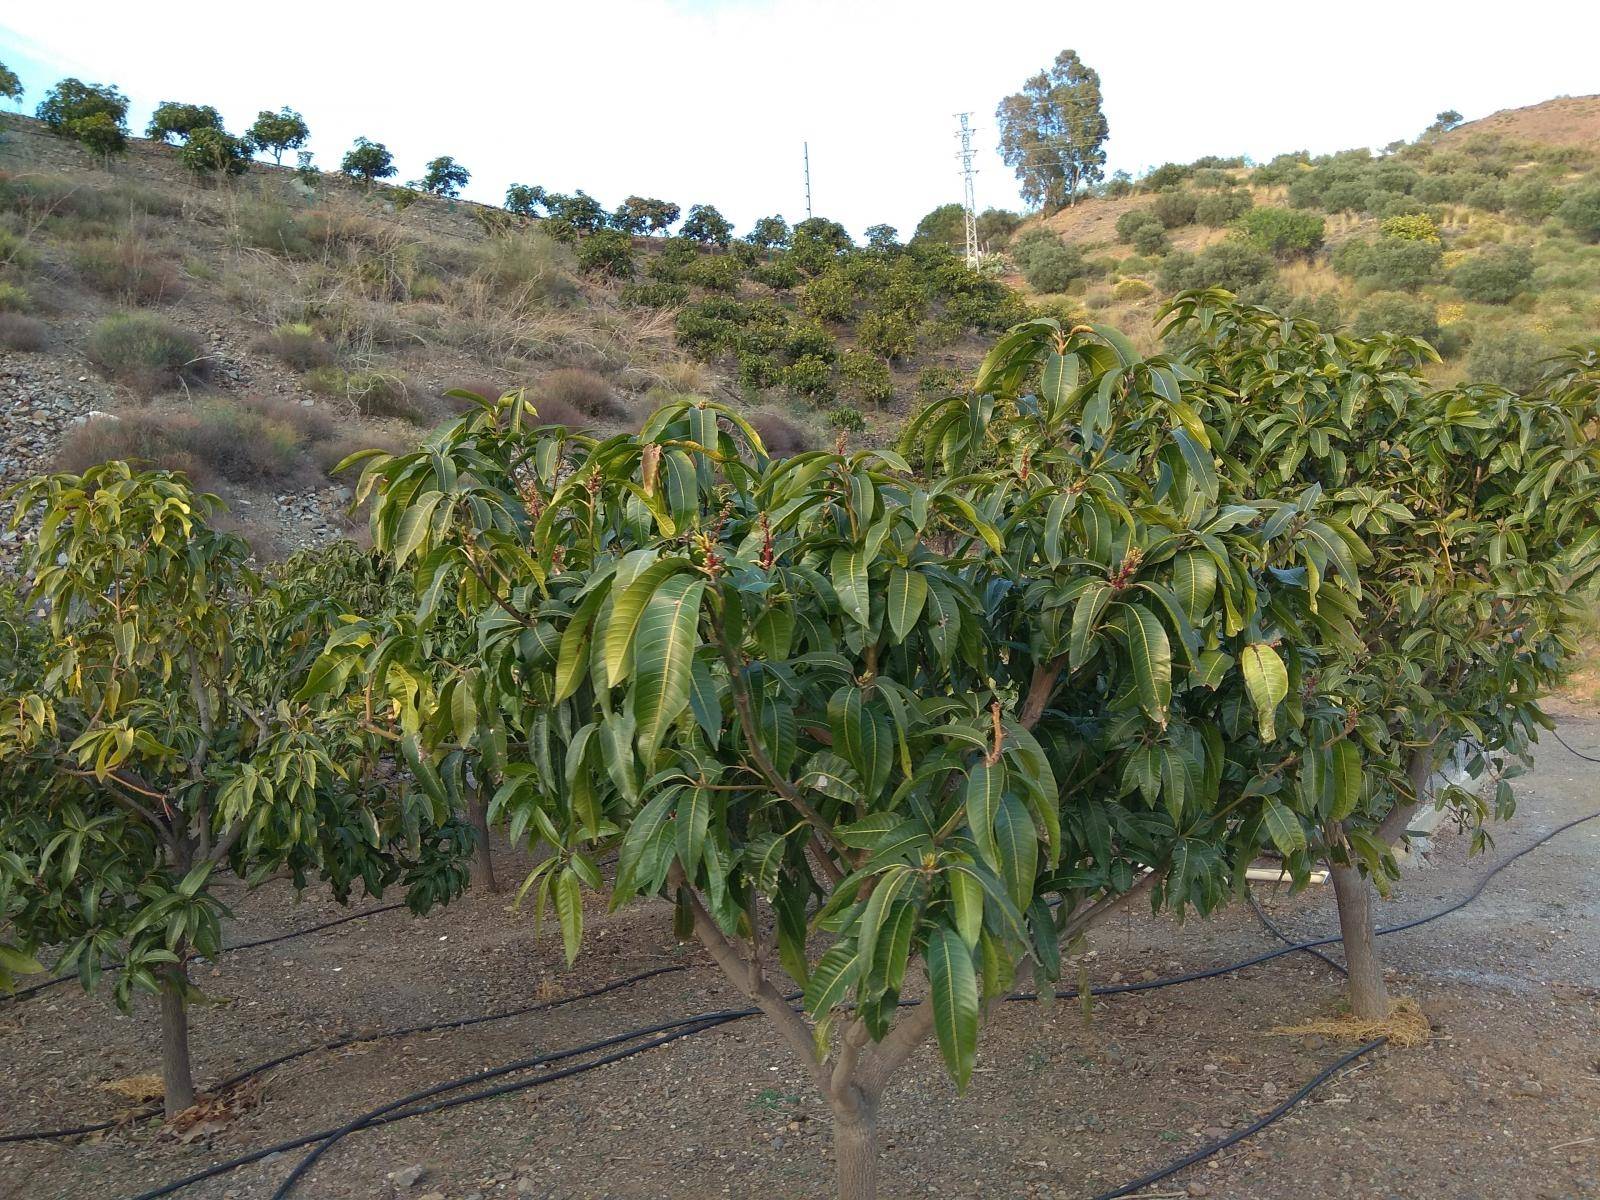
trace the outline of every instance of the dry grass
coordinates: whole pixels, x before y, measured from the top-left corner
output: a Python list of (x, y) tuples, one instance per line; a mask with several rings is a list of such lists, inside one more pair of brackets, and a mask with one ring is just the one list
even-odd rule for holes
[(133, 234), (122, 234), (114, 237), (94, 237), (76, 243), (71, 250), (71, 260), (80, 279), (90, 287), (125, 304), (152, 305), (176, 298), (183, 291), (179, 275), (174, 263), (151, 243)]
[(1408, 998), (1398, 998), (1391, 1003), (1390, 1017), (1382, 1020), (1363, 1020), (1347, 1014), (1331, 1018), (1320, 1018), (1299, 1025), (1274, 1027), (1271, 1033), (1289, 1036), (1322, 1036), (1355, 1043), (1368, 1042), (1380, 1037), (1386, 1037), (1390, 1045), (1400, 1048), (1409, 1048), (1426, 1044), (1430, 1038), (1431, 1028), (1428, 1019), (1416, 1002)]
[(279, 325), (270, 335), (258, 340), (255, 345), (258, 351), (270, 354), (298, 370), (305, 371), (330, 365), (335, 361), (333, 347), (318, 335), (311, 325), (304, 323), (287, 322)]
[(158, 1074), (145, 1074), (116, 1079), (100, 1084), (101, 1090), (114, 1094), (134, 1104), (143, 1104), (162, 1099), (164, 1092), (163, 1078)]
[(617, 395), (610, 382), (598, 373), (580, 368), (564, 368), (551, 372), (540, 379), (530, 393), (536, 409), (543, 413), (550, 404), (563, 405), (595, 420), (614, 421), (623, 419), (628, 413), (628, 407)]
[(403, 375), (372, 369), (348, 369), (335, 366), (313, 368), (304, 378), (309, 389), (333, 399), (345, 401), (356, 412), (363, 416), (396, 418), (415, 424), (425, 424), (436, 415)]

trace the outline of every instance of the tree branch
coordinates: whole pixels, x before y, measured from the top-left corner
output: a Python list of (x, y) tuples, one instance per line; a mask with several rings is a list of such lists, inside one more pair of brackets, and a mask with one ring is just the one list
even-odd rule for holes
[(871, 1097), (879, 1096), (892, 1076), (926, 1040), (934, 1029), (934, 1014), (931, 998), (924, 998), (894, 1025), (857, 1072), (857, 1085)]
[(1019, 715), (1019, 722), (1024, 729), (1031, 730), (1041, 718), (1052, 696), (1063, 668), (1067, 661), (1066, 656), (1059, 656), (1045, 664), (1036, 666)]
[(1167, 875), (1167, 868), (1161, 868), (1147, 873), (1128, 890), (1115, 896), (1106, 896), (1072, 913), (1061, 933), (1061, 940), (1069, 942), (1150, 891)]

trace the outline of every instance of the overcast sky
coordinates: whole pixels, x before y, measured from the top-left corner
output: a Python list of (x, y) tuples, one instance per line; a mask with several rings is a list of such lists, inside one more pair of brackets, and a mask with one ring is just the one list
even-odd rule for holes
[(89, 0), (68, 5), (12, 1), (0, 23), (0, 58), (24, 77), (27, 112), (61, 75), (117, 84), (131, 99), (136, 133), (160, 100), (214, 103), (237, 132), (262, 108), (297, 107), (310, 124), (318, 164), (330, 169), (357, 134), (387, 143), (405, 180), (434, 155), (451, 154), (474, 173), (468, 196), (497, 203), (511, 181), (590, 192), (611, 208), (628, 193), (715, 204), (742, 229), (768, 212), (804, 218), (801, 142), (810, 141), (814, 210), (859, 231), (882, 220), (908, 233), (929, 208), (961, 198), (953, 114), (969, 109), (978, 128), (978, 205), (1019, 207), (1014, 178), (995, 153), (994, 105), (1068, 46), (1100, 73), (1110, 128), (1110, 167), (1132, 171), (1209, 154), (1321, 152), (1412, 137), (1442, 109), (1454, 107), (1470, 118), (1560, 95), (1600, 91), (1600, 3), (1523, 1), (1515, 6), (1350, 0), (1336, 7), (1285, 3), (1095, 5), (1008, 0), (956, 5), (945, 0), (597, 0), (581, 3), (378, 4), (167, 0), (159, 6)]

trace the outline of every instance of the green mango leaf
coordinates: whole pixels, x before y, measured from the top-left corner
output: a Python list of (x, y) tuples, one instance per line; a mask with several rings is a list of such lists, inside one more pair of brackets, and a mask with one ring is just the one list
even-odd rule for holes
[(936, 1035), (946, 1066), (959, 1091), (965, 1091), (974, 1066), (979, 1023), (979, 997), (972, 951), (958, 933), (948, 927), (934, 927), (929, 935), (925, 961), (934, 1013)]

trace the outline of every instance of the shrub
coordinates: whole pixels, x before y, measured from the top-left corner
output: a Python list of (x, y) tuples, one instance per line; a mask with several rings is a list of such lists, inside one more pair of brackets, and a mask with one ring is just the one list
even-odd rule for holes
[(203, 355), (200, 340), (193, 334), (151, 313), (128, 313), (106, 317), (95, 326), (86, 342), (86, 354), (90, 361), (109, 377), (148, 395), (182, 384), (199, 384), (209, 375), (210, 360)]
[[(21, 286), (5, 281), (0, 281), (0, 312), (22, 312), (31, 307), (31, 299), (27, 291)], [(0, 245), (0, 251), (5, 248)]]
[(37, 107), (36, 114), (56, 135), (77, 139), (95, 154), (107, 155), (125, 150), (128, 128), (125, 122), (129, 100), (112, 85), (87, 84), (76, 78), (69, 77), (57, 83)]
[(1111, 299), (1118, 302), (1125, 302), (1138, 299), (1148, 295), (1154, 290), (1147, 281), (1137, 278), (1125, 278), (1118, 281), (1111, 289)]
[(1591, 243), (1600, 242), (1600, 183), (1571, 189), (1555, 212), (1576, 237)]
[(1236, 293), (1244, 293), (1270, 279), (1274, 273), (1273, 260), (1259, 248), (1245, 241), (1229, 239), (1206, 248), (1198, 254), (1175, 252), (1168, 256), (1161, 269), (1160, 284), (1164, 291), (1173, 292), (1195, 288), (1222, 287)]
[(1196, 222), (1211, 228), (1220, 228), (1246, 213), (1254, 204), (1249, 192), (1242, 190), (1224, 190), (1212, 193), (1200, 198), (1196, 204), (1194, 218)]
[(758, 265), (751, 270), (750, 279), (779, 292), (791, 290), (799, 284), (803, 277), (802, 272), (791, 256), (785, 253), (780, 253), (769, 260)]
[(827, 417), (829, 425), (839, 430), (850, 432), (860, 432), (866, 430), (866, 421), (864, 416), (859, 410), (846, 406), (835, 406), (828, 411)]
[(274, 356), (302, 371), (329, 365), (333, 360), (333, 347), (319, 336), (311, 325), (302, 323), (284, 323), (276, 327), (273, 332), (256, 343), (256, 349)]
[(577, 287), (568, 273), (575, 265), (574, 254), (540, 227), (492, 238), (480, 248), (476, 276), (489, 284), (496, 294), (514, 305), (535, 301), (552, 304), (564, 303), (577, 295)]
[(924, 401), (940, 399), (965, 391), (966, 377), (963, 372), (952, 366), (937, 364), (926, 367), (919, 373), (916, 387), (917, 395)]
[(854, 314), (856, 302), (856, 293), (848, 278), (839, 270), (827, 270), (806, 284), (800, 295), (799, 304), (802, 311), (818, 321), (846, 321)]
[(760, 437), (769, 456), (775, 459), (790, 457), (815, 448), (815, 440), (811, 433), (792, 420), (782, 416), (768, 413), (757, 413), (748, 419)]
[(806, 354), (796, 359), (784, 370), (784, 385), (791, 394), (815, 402), (831, 400), (834, 395), (833, 372), (829, 362), (815, 355)]
[(893, 399), (893, 383), (889, 368), (883, 360), (858, 350), (846, 350), (839, 363), (839, 375), (843, 396), (876, 406), (886, 403)]
[(1080, 247), (1065, 244), (1057, 235), (1043, 228), (1036, 228), (1016, 239), (1010, 252), (1030, 287), (1043, 292), (1063, 292), (1074, 280), (1085, 277), (1091, 273)]
[(85, 240), (72, 247), (72, 260), (82, 280), (97, 291), (130, 304), (148, 305), (175, 297), (181, 289), (176, 272), (171, 262), (157, 253), (149, 243), (130, 235), (115, 237), (98, 237)]
[(616, 230), (601, 230), (588, 237), (577, 247), (576, 256), (577, 264), (581, 269), (618, 278), (631, 278), (635, 273), (632, 238), (629, 234)]
[(1170, 250), (1171, 246), (1164, 229), (1159, 223), (1150, 223), (1135, 229), (1131, 241), (1131, 245), (1139, 255), (1148, 257), (1164, 255)]
[(782, 381), (783, 366), (769, 354), (752, 351), (745, 351), (738, 354), (738, 383), (748, 392), (759, 392), (775, 387)]
[(314, 367), (305, 374), (305, 384), (310, 390), (329, 397), (346, 401), (361, 415), (376, 418), (392, 418), (415, 424), (424, 424), (432, 416), (402, 376), (370, 369), (347, 369), (335, 366)]
[[(1296, 205), (1303, 208), (1319, 207), (1330, 213), (1367, 211), (1374, 191), (1368, 183), (1361, 181), (1345, 181), (1329, 185), (1321, 194), (1316, 204)], [(1295, 197), (1291, 188), (1291, 202)]]
[(979, 244), (992, 251), (1004, 250), (1023, 221), (1021, 214), (1008, 210), (990, 208), (977, 215), (976, 228)]
[(684, 281), (712, 291), (731, 293), (736, 291), (744, 275), (740, 264), (731, 256), (719, 255), (715, 256), (699, 256), (683, 270)]
[(1236, 220), (1233, 227), (1245, 241), (1258, 248), (1281, 258), (1310, 255), (1322, 246), (1325, 228), (1324, 219), (1311, 213), (1276, 207), (1259, 207), (1245, 213)]
[(166, 142), (175, 137), (185, 141), (200, 129), (223, 130), (223, 122), (220, 114), (215, 107), (208, 105), (198, 105), (169, 101), (164, 101), (156, 107), (146, 129), (145, 136), (152, 140)]
[(299, 150), (309, 140), (310, 130), (302, 116), (287, 106), (275, 113), (265, 110), (259, 111), (256, 119), (244, 136), (253, 153), (272, 152), (275, 163), (281, 164), (285, 150)]
[(791, 363), (805, 357), (816, 357), (829, 364), (834, 362), (838, 355), (837, 345), (832, 335), (818, 323), (802, 321), (790, 326), (785, 336), (784, 353)]
[(1352, 324), (1352, 330), (1358, 337), (1369, 338), (1375, 334), (1385, 332), (1422, 338), (1432, 343), (1438, 340), (1440, 332), (1434, 304), (1430, 301), (1402, 293), (1378, 293), (1367, 299), (1357, 312)]
[(15, 352), (29, 352), (42, 350), (48, 347), (50, 341), (47, 326), (42, 322), (15, 312), (0, 311), (0, 348)]
[(1382, 221), (1380, 231), (1383, 236), (1411, 241), (1437, 243), (1441, 241), (1437, 225), (1431, 216), (1421, 213), (1412, 213), (1404, 215), (1392, 216)]
[(1538, 335), (1513, 327), (1479, 334), (1474, 340), (1467, 362), (1467, 376), (1473, 381), (1497, 384), (1508, 389), (1521, 392), (1532, 388), (1541, 376), (1545, 361), (1554, 351), (1554, 346)]
[(532, 390), (532, 396), (535, 407), (552, 402), (567, 405), (590, 418), (606, 420), (620, 420), (628, 414), (628, 408), (617, 395), (610, 382), (596, 372), (581, 368), (563, 368), (548, 373), (537, 381)]
[(391, 154), (383, 144), (371, 141), (363, 136), (358, 136), (350, 150), (346, 152), (341, 161), (341, 172), (353, 181), (369, 186), (380, 180), (393, 177), (397, 173)]
[(1556, 213), (1562, 202), (1560, 194), (1550, 183), (1536, 176), (1530, 176), (1509, 187), (1505, 194), (1505, 208), (1515, 216), (1531, 222), (1537, 223)]
[(1133, 243), (1139, 231), (1145, 228), (1154, 227), (1159, 230), (1165, 228), (1158, 217), (1149, 208), (1145, 207), (1131, 210), (1120, 215), (1115, 222), (1115, 229), (1118, 240), (1125, 243)]
[(1498, 180), (1486, 179), (1471, 188), (1464, 196), (1464, 203), (1487, 212), (1500, 212), (1506, 205), (1506, 188)]
[(622, 303), (632, 307), (669, 308), (681, 306), (689, 300), (689, 289), (685, 284), (660, 281), (631, 284), (622, 289), (619, 297)]
[(241, 175), (248, 169), (250, 158), (249, 146), (245, 141), (216, 128), (203, 127), (194, 131), (178, 152), (178, 158), (187, 169), (202, 177), (219, 174), (233, 176)]
[(1340, 247), (1333, 257), (1333, 264), (1337, 270), (1371, 286), (1384, 290), (1414, 291), (1437, 278), (1442, 261), (1442, 248), (1438, 244), (1381, 237), (1373, 242), (1350, 241)]
[(863, 347), (886, 360), (901, 359), (915, 352), (916, 346), (916, 323), (902, 313), (895, 311), (873, 310), (862, 315), (857, 326), (857, 334)]
[(1194, 223), (1197, 214), (1198, 198), (1194, 193), (1187, 191), (1168, 191), (1158, 195), (1149, 210), (1165, 229), (1175, 229)]
[(1451, 282), (1465, 299), (1483, 303), (1505, 304), (1527, 289), (1533, 280), (1534, 266), (1530, 250), (1519, 246), (1493, 246), (1467, 258), (1452, 271)]

